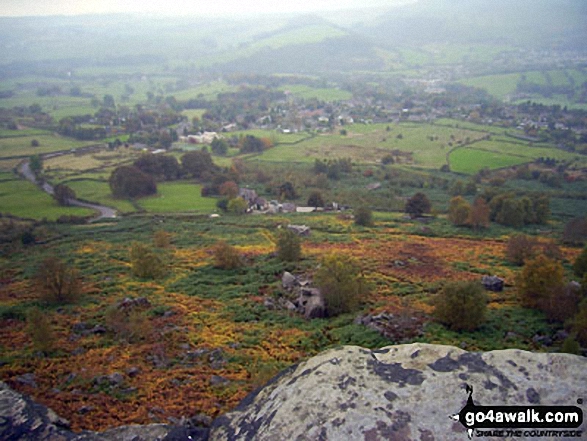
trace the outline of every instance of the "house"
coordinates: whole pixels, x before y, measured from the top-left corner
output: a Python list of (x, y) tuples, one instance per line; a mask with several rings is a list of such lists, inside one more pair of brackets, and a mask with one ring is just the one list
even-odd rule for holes
[(248, 206), (256, 205), (255, 204), (255, 203), (258, 198), (258, 196), (255, 190), (246, 188), (239, 188), (239, 191), (238, 196), (242, 198), (247, 202)]

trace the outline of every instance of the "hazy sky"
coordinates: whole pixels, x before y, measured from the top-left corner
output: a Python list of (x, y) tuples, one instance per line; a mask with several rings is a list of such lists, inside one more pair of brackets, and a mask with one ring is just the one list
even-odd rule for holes
[(281, 0), (170, 0), (166, 1), (158, 0), (0, 0), (0, 16), (59, 15), (72, 15), (94, 13), (140, 12), (169, 14), (226, 15), (239, 16), (245, 14), (271, 13), (282, 12), (301, 12), (324, 11), (364, 7), (390, 6), (394, 4), (409, 3), (417, 0)]

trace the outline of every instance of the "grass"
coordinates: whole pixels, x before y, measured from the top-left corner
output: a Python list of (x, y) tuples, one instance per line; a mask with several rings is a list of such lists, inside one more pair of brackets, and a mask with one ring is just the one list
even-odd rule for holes
[(22, 180), (8, 181), (0, 182), (0, 212), (23, 218), (39, 220), (46, 218), (48, 220), (55, 220), (64, 215), (87, 216), (94, 214), (93, 210), (83, 208), (69, 207), (60, 207), (55, 200), (30, 182)]
[(130, 202), (126, 200), (117, 199), (113, 197), (108, 183), (92, 180), (73, 180), (63, 182), (75, 191), (77, 197), (84, 200), (115, 208), (122, 213), (132, 213), (136, 211), (135, 206)]
[[(66, 150), (94, 144), (96, 142), (79, 141), (69, 138), (62, 137), (57, 135), (43, 135), (39, 136), (29, 136), (10, 138), (4, 138), (0, 139), (0, 158), (17, 157), (26, 157), (34, 155)], [(31, 141), (34, 139), (38, 140), (40, 144), (39, 147), (31, 147)]]
[(528, 159), (522, 158), (518, 156), (509, 156), (505, 154), (473, 148), (461, 148), (454, 151), (450, 154), (450, 165), (451, 171), (458, 173), (470, 174), (474, 174), (486, 167), (493, 169), (508, 167), (528, 162)]
[(217, 211), (216, 204), (216, 199), (201, 196), (201, 186), (189, 183), (181, 182), (173, 182), (171, 183), (163, 183), (158, 185), (158, 195), (141, 199), (136, 203), (148, 212), (158, 213), (172, 212), (187, 212), (210, 213)]
[(324, 101), (342, 101), (352, 99), (352, 93), (347, 91), (334, 88), (315, 88), (303, 85), (289, 85), (281, 89), (289, 92), (297, 98), (308, 99), (316, 99)]

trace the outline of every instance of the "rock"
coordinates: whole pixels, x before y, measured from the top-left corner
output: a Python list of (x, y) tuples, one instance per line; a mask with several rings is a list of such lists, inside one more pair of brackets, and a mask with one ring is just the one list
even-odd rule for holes
[(27, 373), (17, 377), (16, 380), (19, 383), (25, 386), (28, 386), (32, 388), (37, 388), (36, 379), (36, 377), (34, 373)]
[[(74, 433), (69, 430), (69, 422), (59, 416), (52, 410), (39, 404), (11, 389), (7, 384), (0, 382), (0, 439), (15, 441), (124, 441), (182, 441), (186, 440), (199, 441), (208, 441), (208, 430), (204, 427), (196, 427), (190, 422), (180, 425), (172, 425), (160, 424), (123, 426), (100, 432), (85, 431), (81, 433)], [(90, 406), (83, 406), (77, 412), (84, 414), (96, 409)]]
[(304, 236), (306, 237), (310, 235), (311, 231), (310, 227), (309, 227), (305, 225), (297, 225), (289, 224), (291, 225), (287, 225), (287, 229), (294, 232), (295, 233), (300, 236)]
[(231, 381), (221, 376), (216, 375), (212, 375), (210, 378), (209, 382), (211, 386), (225, 385), (229, 383)]
[(503, 291), (504, 285), (504, 279), (502, 279), (494, 275), (495, 276), (488, 276), (486, 275), (482, 277), (482, 283), (485, 289), (491, 291), (495, 292), (499, 292)]
[[(476, 405), (523, 405), (574, 406), (578, 397), (587, 397), (587, 358), (566, 354), (533, 353), (514, 349), (480, 353), (468, 352), (454, 347), (416, 343), (388, 347), (373, 351), (354, 346), (347, 346), (327, 351), (281, 373), (265, 386), (246, 397), (235, 410), (217, 418), (212, 425), (210, 439), (215, 441), (240, 439), (271, 440), (431, 440), (437, 441), (467, 439), (466, 428), (448, 417), (464, 408), (468, 396), (464, 388), (465, 383), (474, 386), (473, 398)], [(587, 425), (585, 420), (579, 429), (585, 433)]]
[(136, 309), (150, 309), (151, 305), (148, 299), (144, 297), (140, 297), (135, 299), (126, 297), (117, 305), (118, 310), (130, 311)]
[(291, 290), (297, 285), (297, 278), (293, 275), (287, 271), (283, 273), (282, 280), (282, 286), (284, 289)]
[(125, 371), (127, 375), (131, 378), (133, 378), (137, 376), (141, 371), (141, 369), (133, 366), (129, 368)]
[(305, 318), (309, 319), (316, 318), (324, 318), (326, 315), (326, 308), (324, 300), (319, 289), (315, 288), (304, 288), (300, 290), (300, 295), (297, 300), (297, 303)]

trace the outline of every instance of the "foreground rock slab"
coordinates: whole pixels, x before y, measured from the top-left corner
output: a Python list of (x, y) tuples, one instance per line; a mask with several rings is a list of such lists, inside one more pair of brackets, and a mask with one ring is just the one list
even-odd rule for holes
[[(243, 401), (236, 410), (216, 419), (211, 429), (210, 440), (363, 440), (367, 441), (388, 440), (467, 440), (467, 435), (464, 427), (449, 416), (461, 410), (467, 402), (466, 383), (474, 388), (473, 398), (476, 405), (576, 405), (579, 398), (587, 397), (587, 359), (575, 355), (534, 353), (517, 350), (503, 350), (484, 353), (470, 353), (454, 347), (423, 344), (407, 344), (374, 351), (352, 346), (330, 350), (286, 371)], [(587, 429), (585, 421), (580, 429), (584, 434)]]

